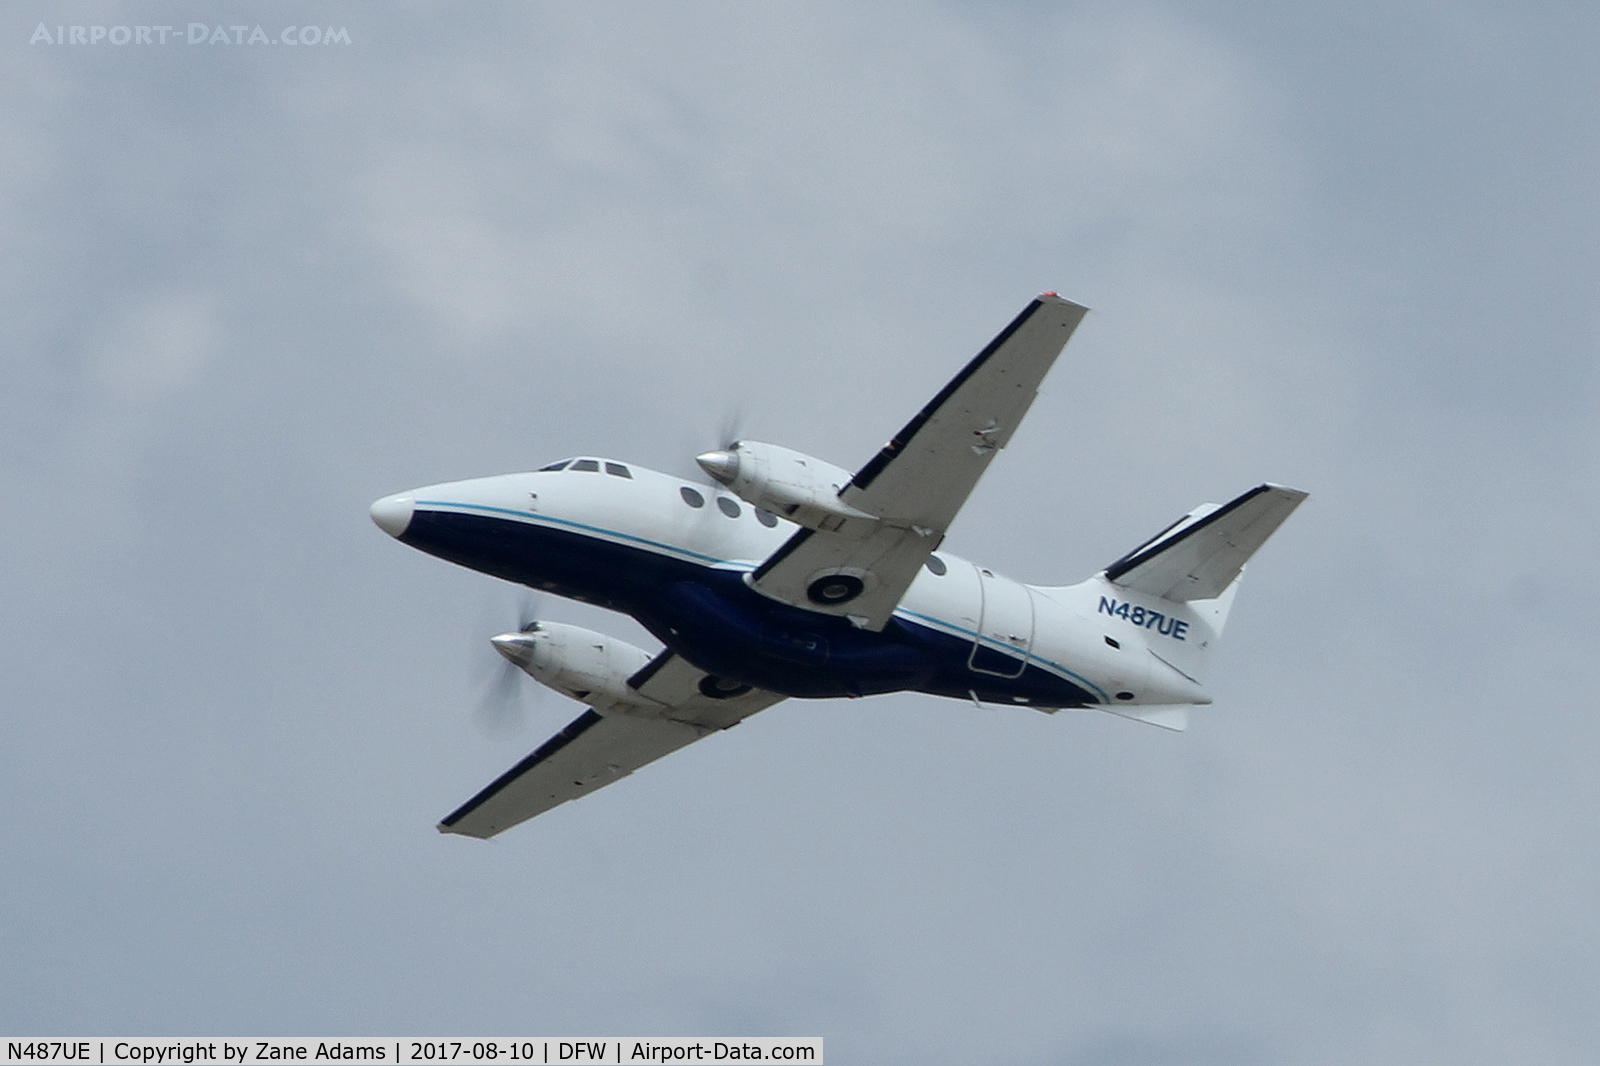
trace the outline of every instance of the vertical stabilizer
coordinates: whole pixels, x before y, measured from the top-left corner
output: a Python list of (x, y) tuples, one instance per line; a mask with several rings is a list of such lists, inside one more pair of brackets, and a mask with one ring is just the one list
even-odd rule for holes
[(1105, 628), (1106, 645), (1116, 650), (1111, 659), (1124, 672), (1112, 681), (1133, 696), (1104, 710), (1171, 729), (1183, 727), (1184, 716), (1152, 710), (1161, 705), (1210, 702), (1203, 689), (1212, 656), (1230, 614), (1247, 561), (1308, 495), (1301, 491), (1265, 483), (1224, 504), (1202, 504), (1083, 584), (1051, 592), (1064, 602), (1078, 601), (1084, 614)]

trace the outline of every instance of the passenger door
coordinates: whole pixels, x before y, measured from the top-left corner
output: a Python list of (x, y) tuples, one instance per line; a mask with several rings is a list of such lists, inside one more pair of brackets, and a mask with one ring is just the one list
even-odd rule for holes
[(969, 657), (969, 668), (975, 672), (1014, 679), (1022, 674), (1031, 651), (1034, 629), (1034, 608), (1031, 591), (1027, 586), (979, 567), (981, 606), (978, 634)]

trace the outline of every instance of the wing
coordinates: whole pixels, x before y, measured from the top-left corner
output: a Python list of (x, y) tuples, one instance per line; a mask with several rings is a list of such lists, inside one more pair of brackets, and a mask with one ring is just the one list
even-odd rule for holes
[(936, 546), (998, 450), (1005, 447), (1036, 395), (1038, 386), (1087, 310), (1050, 292), (1037, 298), (851, 479), (838, 495), (844, 503), (877, 519), (864, 534), (858, 525), (835, 533), (801, 529), (751, 575), (751, 586), (773, 598), (809, 609), (848, 617), (866, 629), (882, 629), (926, 558)]
[(781, 695), (747, 687), (729, 687), (669, 651), (665, 651), (629, 680), (629, 685), (661, 706), (628, 714), (603, 714), (589, 710), (439, 823), (439, 831), (487, 839), (519, 823), (629, 775), (637, 769), (712, 733), (728, 728), (783, 699)]

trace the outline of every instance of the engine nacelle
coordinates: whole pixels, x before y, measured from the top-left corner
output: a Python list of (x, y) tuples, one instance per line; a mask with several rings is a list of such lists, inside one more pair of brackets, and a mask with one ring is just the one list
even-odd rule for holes
[(803, 526), (829, 532), (857, 533), (864, 536), (876, 526), (877, 518), (843, 503), (838, 494), (851, 478), (850, 472), (815, 458), (780, 446), (751, 441), (738, 441), (723, 450), (701, 454), (696, 461), (706, 473), (753, 506), (781, 515)]
[(649, 653), (624, 641), (577, 626), (541, 621), (522, 631), (506, 633), (490, 639), (501, 654), (540, 683), (604, 713), (637, 713), (660, 706), (629, 687), (626, 681), (653, 659)]

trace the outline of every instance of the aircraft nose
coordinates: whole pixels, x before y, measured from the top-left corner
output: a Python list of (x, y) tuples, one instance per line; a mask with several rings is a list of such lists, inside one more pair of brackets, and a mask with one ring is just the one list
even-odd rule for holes
[(404, 533), (412, 518), (414, 507), (414, 498), (409, 492), (388, 496), (378, 500), (371, 505), (370, 512), (372, 519), (379, 528), (390, 535), (398, 538)]

